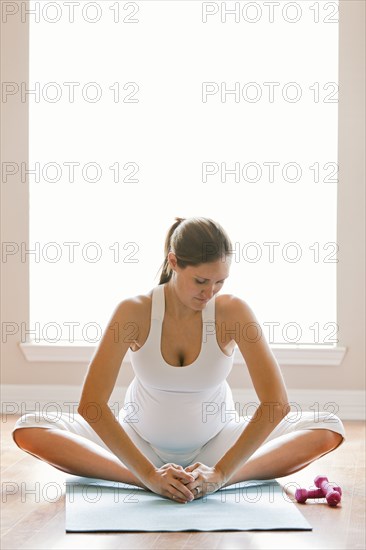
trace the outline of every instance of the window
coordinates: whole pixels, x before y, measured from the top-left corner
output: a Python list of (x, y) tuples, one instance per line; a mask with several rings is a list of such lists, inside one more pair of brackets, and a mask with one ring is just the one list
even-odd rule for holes
[(221, 292), (233, 293), (246, 300), (254, 310), (271, 344), (335, 344), (337, 340), (336, 298), (337, 232), (338, 2), (272, 2), (119, 1), (75, 2), (30, 2), (30, 26), (30, 88), (23, 91), (30, 103), (30, 152), (28, 168), (30, 187), (30, 261), (31, 324), (42, 341), (97, 343), (116, 303), (129, 296), (145, 293), (158, 283), (157, 272), (162, 263), (165, 234), (176, 216), (202, 216), (214, 218), (228, 231), (235, 249), (230, 276)]

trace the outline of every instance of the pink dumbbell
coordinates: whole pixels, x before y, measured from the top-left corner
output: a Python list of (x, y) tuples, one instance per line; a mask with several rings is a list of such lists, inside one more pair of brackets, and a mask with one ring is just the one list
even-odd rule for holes
[[(297, 502), (301, 503), (305, 503), (308, 498), (327, 498), (327, 503), (331, 506), (336, 506), (341, 499), (342, 491), (339, 486), (334, 486), (330, 485), (330, 484), (325, 476), (318, 476), (315, 480), (315, 484), (318, 488), (314, 490), (308, 490), (301, 488), (296, 490), (295, 495)], [(318, 486), (323, 482), (323, 488)], [(338, 495), (334, 495), (334, 491), (338, 493)]]
[(328, 480), (325, 476), (317, 476), (314, 481), (314, 485), (323, 491), (323, 495), (326, 499), (328, 504), (331, 506), (336, 506), (341, 500), (342, 491), (340, 487), (332, 486)]
[(325, 498), (324, 497), (323, 491), (320, 487), (314, 490), (309, 490), (309, 491), (303, 488), (299, 488), (301, 489), (296, 489), (295, 496), (297, 502), (300, 503), (305, 503), (307, 499)]

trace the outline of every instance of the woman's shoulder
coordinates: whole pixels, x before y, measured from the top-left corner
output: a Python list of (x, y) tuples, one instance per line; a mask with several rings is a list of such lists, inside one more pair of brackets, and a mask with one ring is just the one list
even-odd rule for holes
[(224, 318), (228, 320), (231, 319), (238, 319), (238, 316), (242, 316), (246, 312), (250, 311), (250, 307), (246, 301), (233, 294), (217, 294), (216, 297), (216, 316), (222, 319)]
[(126, 298), (120, 301), (117, 307), (118, 311), (125, 316), (127, 315), (136, 318), (140, 317), (144, 317), (151, 312), (152, 301), (152, 297), (153, 289), (145, 294), (141, 294)]

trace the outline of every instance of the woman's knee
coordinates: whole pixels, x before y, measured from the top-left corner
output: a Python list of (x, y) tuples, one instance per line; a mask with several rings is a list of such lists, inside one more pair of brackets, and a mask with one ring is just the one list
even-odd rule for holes
[(42, 444), (43, 437), (45, 433), (45, 430), (56, 429), (58, 428), (58, 423), (57, 418), (53, 418), (53, 416), (45, 417), (36, 412), (29, 412), (20, 417), (15, 424), (12, 433), (13, 441), (21, 448), (27, 450), (34, 450)]
[(343, 442), (344, 438), (340, 433), (327, 429), (323, 431), (326, 437), (327, 442), (327, 446), (328, 444), (330, 450), (334, 450), (335, 449)]
[(315, 432), (320, 448), (324, 452), (329, 452), (337, 448), (341, 444), (344, 439), (342, 435), (337, 432), (324, 428), (319, 429), (312, 429), (313, 432)]
[(15, 428), (12, 434), (14, 442), (18, 445), (17, 446), (24, 450), (30, 451), (34, 451), (40, 448), (44, 431), (49, 428), (43, 428), (31, 427), (23, 428)]

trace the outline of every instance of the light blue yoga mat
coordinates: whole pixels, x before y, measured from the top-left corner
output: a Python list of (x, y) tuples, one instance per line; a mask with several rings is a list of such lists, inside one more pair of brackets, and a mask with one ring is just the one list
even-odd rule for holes
[(234, 484), (186, 504), (178, 503), (149, 491), (127, 484), (74, 476), (69, 476), (66, 481), (66, 532), (147, 531), (223, 531), (236, 530), (240, 531), (259, 530), (313, 530), (310, 525), (276, 480), (256, 480)]

